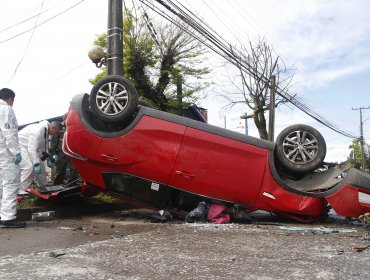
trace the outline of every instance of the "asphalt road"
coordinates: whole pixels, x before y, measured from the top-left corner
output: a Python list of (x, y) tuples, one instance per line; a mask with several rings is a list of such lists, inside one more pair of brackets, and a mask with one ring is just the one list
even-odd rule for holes
[(84, 216), (60, 217), (53, 220), (39, 222), (29, 221), (26, 229), (0, 229), (0, 279), (168, 279), (370, 279), (370, 247), (370, 241), (364, 240), (367, 230), (358, 223), (344, 220), (335, 220), (328, 223), (306, 225), (286, 222), (262, 213), (255, 215), (253, 224), (232, 224), (216, 225), (204, 223), (190, 224), (178, 220), (165, 223), (152, 223), (147, 217), (148, 211), (131, 209), (89, 214)]

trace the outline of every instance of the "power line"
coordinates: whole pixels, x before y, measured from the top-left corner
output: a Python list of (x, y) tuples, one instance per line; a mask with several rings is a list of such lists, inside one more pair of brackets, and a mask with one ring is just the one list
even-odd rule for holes
[(44, 24), (57, 17), (74, 8), (86, 0), (82, 0), (77, 3), (59, 13), (52, 17), (44, 21), (39, 24), (36, 25), (32, 28), (26, 30), (13, 36), (1, 41), (0, 40), (0, 44), (1, 44), (16, 38), (33, 30)]
[[(316, 92), (321, 94), (317, 94), (316, 98), (320, 98), (323, 102), (329, 106), (332, 106), (334, 103), (337, 109), (338, 108), (341, 113), (342, 117), (345, 113), (346, 114), (348, 118), (349, 113), (346, 113), (348, 108), (344, 108), (342, 103), (337, 102), (337, 99), (339, 100), (339, 98), (328, 98), (327, 96), (328, 94), (329, 93), (321, 88), (316, 87)], [(304, 16), (307, 18), (303, 18), (303, 17), (301, 13), (299, 17), (301, 19), (299, 20), (304, 22), (307, 27), (307, 23), (311, 23), (315, 21), (316, 19), (309, 14), (305, 7), (303, 2), (301, 1), (297, 1), (297, 4), (302, 8), (300, 9), (304, 11)], [(280, 11), (279, 12), (278, 14), (283, 16), (286, 20), (287, 24), (292, 27), (293, 31), (298, 23), (292, 22), (287, 16), (286, 10), (287, 12), (287, 10), (281, 7), (280, 3), (278, 4), (274, 3), (275, 9)], [(315, 86), (315, 84), (317, 84), (316, 78), (314, 77), (310, 74), (306, 72), (302, 73), (300, 73), (304, 76), (308, 76), (308, 78), (312, 81), (314, 82), (310, 83)], [(353, 90), (353, 87), (350, 89)]]
[[(10, 80), (10, 84), (11, 83), (15, 76), (19, 67), (23, 60), (26, 54), (32, 40), (34, 34), (35, 28), (35, 27), (37, 24), (39, 18), (41, 14), (40, 12), (37, 17), (30, 37), (26, 47), (21, 58), (16, 67), (12, 77)], [(44, 4), (44, 0), (43, 0), (40, 7), (40, 10), (41, 12)]]
[(57, 78), (48, 84), (36, 90), (32, 93), (30, 94), (33, 96), (40, 94), (38, 93), (40, 92), (46, 88), (47, 88), (52, 85), (56, 83), (70, 74), (83, 66), (89, 62), (92, 62), (90, 61), (86, 61), (82, 63), (73, 68)]
[(68, 0), (64, 0), (61, 2), (56, 4), (48, 9), (42, 11), (37, 14), (34, 15), (25, 19), (20, 21), (0, 30), (0, 34), (1, 33), (5, 31), (15, 27), (33, 19), (37, 17), (37, 19), (40, 15), (45, 13), (49, 11), (57, 6), (62, 3)]
[[(253, 19), (253, 14), (249, 12), (250, 9), (246, 10), (244, 6), (239, 4), (237, 0), (233, 5), (228, 5), (227, 9), (232, 9), (236, 16), (237, 15), (243, 16), (243, 20), (245, 20), (249, 23), (251, 28), (258, 32), (260, 30), (266, 34), (269, 38), (271, 36), (273, 40), (279, 32), (275, 25), (271, 22), (270, 18), (266, 17), (264, 10), (261, 10), (255, 2), (253, 6), (257, 9), (257, 10), (260, 15), (259, 17), (263, 17), (265, 22), (269, 22), (273, 30), (272, 34), (266, 29), (257, 23), (255, 28), (253, 22), (257, 20)], [(216, 2), (212, 3), (213, 8), (208, 5), (205, 0), (201, 1), (206, 5), (208, 10), (212, 11), (218, 21), (225, 27), (226, 27), (230, 34), (233, 34), (235, 39), (240, 40), (230, 30), (226, 24), (227, 23), (232, 23), (233, 30), (240, 34), (241, 29), (241, 25), (234, 22), (235, 17), (226, 15), (224, 11), (216, 15), (214, 8), (218, 7)], [(341, 116), (345, 117), (345, 115), (349, 115), (348, 111), (344, 110), (343, 105), (337, 102), (336, 98), (328, 98), (328, 94), (322, 91), (322, 89), (317, 89), (316, 93), (321, 91), (322, 94), (316, 94), (316, 99), (320, 98), (324, 104), (330, 105), (335, 104), (337, 109), (342, 107)], [(285, 10), (281, 9), (281, 5), (275, 6), (274, 9), (279, 10), (280, 8), (281, 12), (280, 15), (285, 15)], [(285, 16), (289, 25), (293, 26), (289, 19)], [(310, 80), (315, 82), (315, 78), (309, 75)], [(278, 56), (281, 57), (276, 51), (275, 49), (271, 50)], [(307, 102), (303, 102), (303, 96), (301, 102), (307, 104)], [(249, 7), (253, 3), (248, 3)], [(307, 75), (307, 73), (303, 73), (303, 76)], [(199, 16), (199, 9), (197, 9), (198, 13)], [(288, 59), (284, 58), (285, 62)], [(249, 17), (252, 20), (248, 20)], [(189, 4), (186, 5), (191, 7)]]
[[(157, 13), (164, 16), (167, 19), (181, 28), (173, 19), (169, 17), (168, 12), (174, 15), (184, 22), (202, 36), (200, 37), (185, 30), (184, 31), (193, 36), (216, 53), (236, 66), (256, 78), (256, 75), (250, 70), (251, 68), (248, 62), (242, 59), (242, 52), (235, 48), (231, 48), (230, 44), (224, 39), (206, 23), (196, 15), (177, 1), (168, 0), (166, 4), (163, 0), (154, 0), (160, 5), (165, 8), (166, 11), (159, 10), (152, 1), (150, 4), (148, 0), (138, 0)], [(339, 128), (335, 125), (327, 120), (313, 109), (313, 108), (303, 103), (297, 98), (293, 96), (286, 90), (285, 91), (280, 88), (278, 88), (276, 93), (289, 102), (322, 124), (336, 132), (350, 138), (357, 138), (356, 136)], [(261, 75), (265, 83), (269, 82), (266, 77)]]

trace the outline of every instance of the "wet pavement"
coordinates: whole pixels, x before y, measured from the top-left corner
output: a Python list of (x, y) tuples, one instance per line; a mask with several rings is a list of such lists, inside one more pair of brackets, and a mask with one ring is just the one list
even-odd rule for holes
[(60, 215), (57, 210), (56, 219), (40, 222), (28, 221), (28, 227), (23, 229), (0, 229), (0, 279), (190, 279), (370, 279), (370, 241), (364, 239), (367, 230), (360, 222), (333, 218), (324, 223), (307, 225), (289, 222), (263, 212), (254, 214), (252, 224), (231, 224), (216, 225), (205, 223), (188, 224), (180, 220), (163, 223), (152, 223), (148, 216), (150, 211), (138, 209), (112, 209), (100, 213), (96, 210), (82, 215)]

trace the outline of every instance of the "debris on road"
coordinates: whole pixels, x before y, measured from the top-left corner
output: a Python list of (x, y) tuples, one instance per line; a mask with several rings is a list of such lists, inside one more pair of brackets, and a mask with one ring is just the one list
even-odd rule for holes
[(363, 238), (365, 240), (370, 240), (370, 233), (369, 232), (365, 234)]
[(333, 233), (348, 233), (357, 232), (357, 230), (353, 229), (342, 229), (336, 228), (318, 227), (311, 227), (293, 226), (280, 226), (279, 228), (286, 231), (305, 231), (310, 232)]
[(58, 258), (59, 257), (65, 255), (65, 252), (61, 251), (51, 251), (49, 254), (50, 257)]
[(227, 209), (227, 206), (222, 204), (216, 203), (212, 203), (209, 207), (207, 218), (207, 220), (212, 222), (214, 224), (221, 224), (230, 222), (231, 218), (231, 215), (228, 213), (226, 213)]
[(187, 214), (184, 220), (189, 223), (200, 222), (204, 222), (208, 221), (214, 224), (223, 224), (231, 222), (244, 223), (251, 223), (252, 221), (249, 215), (245, 210), (243, 206), (236, 204), (234, 204), (231, 208), (222, 203), (218, 203), (214, 202), (210, 203), (203, 201), (198, 204), (198, 206)]
[(359, 217), (359, 221), (360, 220), (364, 222), (366, 227), (370, 227), (370, 213), (365, 213), (364, 215), (360, 215)]
[(81, 226), (68, 226), (66, 227), (62, 226), (64, 227), (60, 227), (57, 229), (64, 230), (70, 230), (72, 231), (83, 230), (83, 227)]
[(34, 221), (38, 222), (41, 221), (45, 221), (54, 219), (55, 215), (55, 211), (48, 211), (44, 212), (40, 212), (34, 213), (33, 212), (31, 220)]
[(154, 213), (150, 215), (151, 222), (156, 223), (156, 222), (160, 222), (164, 223), (168, 221), (171, 221), (173, 218), (172, 214), (169, 211), (165, 210), (159, 210), (159, 211)]
[(366, 246), (355, 246), (351, 249), (353, 249), (353, 251), (357, 252), (361, 252), (369, 248), (370, 248), (370, 244)]

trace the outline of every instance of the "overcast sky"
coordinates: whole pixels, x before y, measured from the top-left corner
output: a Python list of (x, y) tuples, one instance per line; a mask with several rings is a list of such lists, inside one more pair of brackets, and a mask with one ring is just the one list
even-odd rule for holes
[[(232, 44), (254, 40), (259, 36), (265, 37), (289, 68), (296, 72), (293, 91), (308, 105), (342, 129), (359, 135), (360, 119), (359, 112), (351, 109), (370, 106), (370, 0), (322, 0), (185, 0), (180, 2), (200, 16), (215, 30)], [(99, 70), (88, 60), (87, 53), (96, 35), (106, 31), (108, 0), (0, 0), (0, 87), (11, 87), (17, 95), (14, 107), (20, 125), (62, 114), (67, 111), (70, 100), (76, 93), (89, 92), (91, 88), (88, 79), (93, 77)], [(343, 161), (349, 153), (348, 146), (352, 140), (320, 126), (317, 122), (291, 106), (283, 106), (277, 109), (276, 124), (276, 134), (286, 126), (295, 123), (304, 123), (318, 127), (327, 142), (328, 150), (326, 161)], [(215, 67), (215, 86), (208, 91), (208, 98), (201, 101), (201, 105), (209, 110), (209, 119), (212, 124), (224, 126), (224, 115), (220, 110), (223, 101), (214, 97), (218, 87), (223, 86), (222, 69)], [(369, 118), (364, 124), (364, 136), (370, 143), (370, 110), (363, 110), (363, 119)], [(250, 111), (245, 106), (227, 112), (228, 118)], [(249, 134), (257, 136), (253, 123), (249, 121)]]

